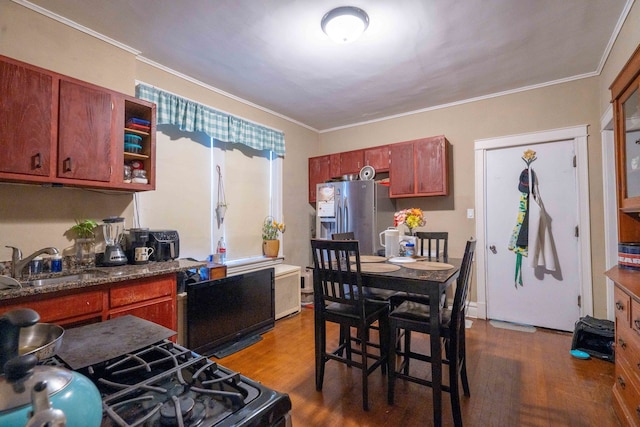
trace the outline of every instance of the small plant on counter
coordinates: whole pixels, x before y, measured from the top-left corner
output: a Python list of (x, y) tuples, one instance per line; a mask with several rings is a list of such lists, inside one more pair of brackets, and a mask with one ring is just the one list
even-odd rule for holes
[(262, 240), (274, 240), (278, 239), (280, 233), (284, 233), (286, 228), (285, 224), (277, 222), (272, 218), (274, 217), (270, 217), (265, 218), (262, 229)]
[(70, 230), (75, 234), (77, 238), (90, 238), (95, 237), (94, 230), (98, 225), (96, 221), (90, 219), (78, 220), (76, 218), (76, 225), (72, 226)]

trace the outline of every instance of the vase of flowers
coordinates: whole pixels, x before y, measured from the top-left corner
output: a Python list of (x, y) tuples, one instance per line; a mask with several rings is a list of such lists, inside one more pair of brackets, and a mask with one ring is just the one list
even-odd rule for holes
[(280, 242), (278, 238), (280, 234), (285, 232), (286, 227), (283, 222), (278, 222), (272, 217), (270, 216), (265, 218), (262, 229), (263, 249), (264, 255), (268, 257), (275, 257), (278, 255)]
[(426, 223), (422, 209), (416, 208), (408, 208), (395, 213), (394, 216), (394, 224), (396, 227), (403, 224), (409, 229), (409, 235), (413, 235), (415, 228), (424, 226)]

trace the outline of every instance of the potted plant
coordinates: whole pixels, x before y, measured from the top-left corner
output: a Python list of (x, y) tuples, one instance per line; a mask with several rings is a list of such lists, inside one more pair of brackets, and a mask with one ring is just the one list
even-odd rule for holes
[(264, 219), (262, 228), (263, 250), (264, 255), (268, 257), (277, 257), (279, 250), (279, 242), (278, 238), (280, 234), (285, 232), (286, 227), (283, 222), (278, 222), (269, 216)]
[(76, 224), (69, 229), (75, 236), (75, 241), (76, 261), (79, 267), (90, 267), (95, 265), (95, 235), (94, 230), (98, 227), (98, 223), (95, 221), (90, 219), (76, 220)]

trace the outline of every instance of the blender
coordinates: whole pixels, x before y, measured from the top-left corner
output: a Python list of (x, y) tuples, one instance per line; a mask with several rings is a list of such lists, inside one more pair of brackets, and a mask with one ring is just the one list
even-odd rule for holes
[(103, 220), (105, 242), (106, 244), (103, 261), (102, 265), (109, 266), (118, 266), (126, 264), (128, 260), (122, 247), (121, 242), (124, 230), (124, 218), (120, 217), (110, 217)]

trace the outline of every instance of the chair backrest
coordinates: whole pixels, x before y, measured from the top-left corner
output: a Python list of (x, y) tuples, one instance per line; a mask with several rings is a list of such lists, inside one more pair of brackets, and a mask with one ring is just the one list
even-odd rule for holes
[(345, 232), (343, 233), (336, 233), (332, 234), (332, 240), (355, 240), (355, 233), (353, 232)]
[(364, 314), (364, 302), (362, 288), (361, 263), (360, 264), (359, 244), (358, 240), (329, 240), (311, 239), (311, 245), (314, 264), (314, 284), (314, 300), (322, 299), (325, 305), (334, 302), (359, 307)]
[(416, 232), (416, 236), (420, 241), (420, 255), (425, 257), (425, 251), (427, 257), (432, 258), (439, 259), (441, 252), (444, 260), (448, 260), (448, 232)]
[(458, 279), (453, 303), (451, 320), (452, 324), (450, 325), (451, 329), (458, 327), (460, 322), (464, 322), (465, 308), (466, 301), (469, 293), (471, 272), (472, 263), (476, 245), (476, 240), (473, 238), (467, 241)]

